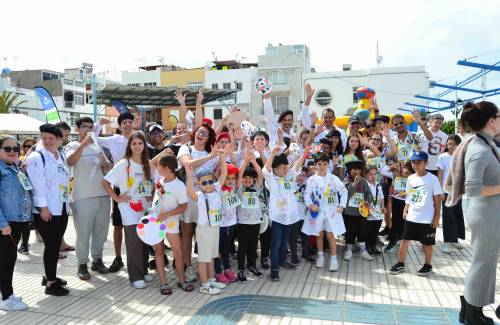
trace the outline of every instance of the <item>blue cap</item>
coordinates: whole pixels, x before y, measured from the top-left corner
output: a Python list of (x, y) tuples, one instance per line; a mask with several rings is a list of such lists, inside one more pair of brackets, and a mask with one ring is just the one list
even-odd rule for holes
[(428, 159), (428, 154), (422, 151), (414, 151), (411, 156), (410, 159), (410, 161), (427, 161)]

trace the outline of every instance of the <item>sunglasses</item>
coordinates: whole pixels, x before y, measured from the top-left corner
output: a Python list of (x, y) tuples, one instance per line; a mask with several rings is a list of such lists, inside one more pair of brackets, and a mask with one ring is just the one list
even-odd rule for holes
[(352, 122), (349, 124), (354, 125), (360, 125), (360, 122)]
[(15, 146), (17, 147), (2, 147), (2, 148), (6, 153), (10, 153), (12, 151), (16, 153), (19, 153), (19, 147)]
[(28, 149), (29, 149), (33, 146), (31, 145), (24, 145), (23, 148)]
[(404, 122), (399, 122), (401, 123), (393, 123), (394, 126), (397, 126), (404, 125)]
[(372, 141), (382, 141), (382, 139), (378, 138), (371, 138)]
[(213, 185), (215, 182), (215, 180), (205, 180), (207, 181), (202, 181), (199, 183), (203, 186), (209, 185)]
[(208, 131), (200, 130), (198, 131), (199, 135), (204, 136), (209, 136), (209, 132)]
[(366, 125), (366, 128), (375, 128), (375, 125), (373, 124), (369, 124), (371, 125)]

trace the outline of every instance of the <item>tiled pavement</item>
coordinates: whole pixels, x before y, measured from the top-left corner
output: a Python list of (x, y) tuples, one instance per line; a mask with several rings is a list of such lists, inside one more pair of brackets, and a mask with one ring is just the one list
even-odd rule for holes
[[(30, 252), (28, 256), (19, 255), (14, 276), (15, 295), (22, 297), (30, 307), (29, 311), (7, 313), (0, 311), (0, 324), (191, 324), (410, 324), (456, 324), (459, 305), (458, 297), (463, 290), (465, 273), (471, 258), (471, 248), (467, 244), (465, 249), (453, 251), (451, 255), (444, 254), (438, 250), (442, 231), (438, 228), (438, 244), (435, 248), (433, 262), (434, 274), (425, 279), (415, 274), (423, 263), (423, 253), (420, 246), (412, 243), (407, 261), (407, 272), (396, 276), (389, 275), (387, 271), (396, 261), (397, 252), (385, 254), (371, 262), (363, 261), (356, 253), (350, 263), (340, 260), (340, 271), (334, 273), (303, 263), (294, 271), (281, 271), (281, 282), (273, 283), (269, 281), (267, 272), (262, 280), (249, 275), (247, 284), (230, 284), (220, 295), (211, 297), (203, 295), (198, 292), (185, 293), (175, 286), (173, 269), (169, 268), (170, 285), (175, 289), (173, 295), (168, 297), (160, 295), (157, 277), (145, 290), (135, 290), (129, 286), (126, 270), (115, 274), (101, 275), (91, 272), (92, 278), (89, 282), (80, 281), (76, 275), (77, 263), (73, 252), (66, 259), (59, 262), (58, 275), (69, 282), (70, 295), (66, 297), (51, 297), (44, 295), (40, 282), (43, 269), (41, 257), (43, 245), (34, 242), (32, 234)], [(113, 243), (108, 241), (105, 246), (104, 264), (109, 265), (113, 258)], [(74, 243), (75, 234), (71, 219), (66, 236), (68, 243)], [(497, 289), (496, 302), (500, 301), (500, 272), (497, 272)], [(494, 316), (494, 305), (484, 309), (490, 317)], [(109, 239), (113, 236), (110, 228)], [(338, 246), (339, 253), (343, 245)]]

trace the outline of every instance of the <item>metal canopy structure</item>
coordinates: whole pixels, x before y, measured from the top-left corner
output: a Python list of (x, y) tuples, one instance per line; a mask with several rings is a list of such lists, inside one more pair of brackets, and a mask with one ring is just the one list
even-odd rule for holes
[[(197, 90), (193, 90), (181, 89), (174, 87), (135, 87), (120, 85), (106, 85), (105, 87), (97, 91), (97, 103), (102, 104), (109, 105), (112, 100), (117, 99), (122, 101), (129, 106), (152, 106), (157, 107), (174, 106), (178, 106), (178, 102), (175, 98), (175, 91), (180, 90), (185, 94), (187, 91), (186, 102), (186, 106), (194, 106), (196, 103), (196, 98)], [(219, 100), (219, 101), (234, 95), (238, 90), (220, 90), (204, 89), (203, 94), (204, 98), (203, 103)]]

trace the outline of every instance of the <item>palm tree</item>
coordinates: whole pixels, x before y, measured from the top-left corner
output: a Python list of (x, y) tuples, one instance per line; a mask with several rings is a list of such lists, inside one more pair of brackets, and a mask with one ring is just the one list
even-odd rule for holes
[(0, 113), (8, 113), (12, 110), (16, 108), (20, 105), (27, 102), (26, 100), (23, 100), (16, 103), (17, 100), (19, 96), (19, 94), (17, 94), (4, 90), (2, 94), (1, 96), (0, 94)]

